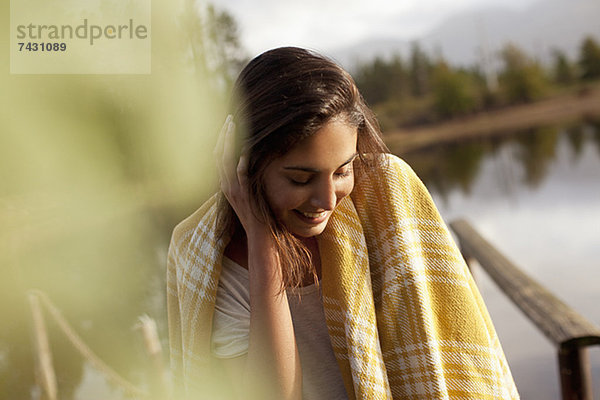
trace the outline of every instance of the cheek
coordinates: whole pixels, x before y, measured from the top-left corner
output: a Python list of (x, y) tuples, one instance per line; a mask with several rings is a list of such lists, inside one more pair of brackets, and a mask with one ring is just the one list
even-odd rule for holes
[(298, 207), (303, 203), (303, 196), (301, 191), (296, 188), (291, 188), (282, 183), (278, 185), (273, 185), (267, 192), (267, 199), (272, 210), (278, 218), (281, 218), (285, 212)]
[(341, 183), (341, 184), (336, 192), (337, 199), (337, 203), (338, 203), (345, 197), (351, 194), (352, 191), (354, 187), (354, 177), (347, 179), (345, 182)]

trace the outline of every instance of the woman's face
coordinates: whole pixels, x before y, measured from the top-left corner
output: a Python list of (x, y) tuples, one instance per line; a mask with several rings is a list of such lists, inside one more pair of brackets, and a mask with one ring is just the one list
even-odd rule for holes
[(354, 184), (353, 162), (357, 154), (357, 129), (341, 121), (331, 121), (324, 126), (313, 135), (302, 141), (281, 157), (276, 159), (266, 168), (264, 178), (267, 200), (279, 221), (283, 223), (292, 234), (301, 237), (311, 237), (323, 232), (332, 213), (339, 202), (352, 191)]

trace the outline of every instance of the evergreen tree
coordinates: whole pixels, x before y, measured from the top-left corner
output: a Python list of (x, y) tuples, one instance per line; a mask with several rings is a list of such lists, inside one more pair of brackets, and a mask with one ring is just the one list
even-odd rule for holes
[(356, 83), (368, 103), (373, 104), (378, 104), (393, 99), (398, 99), (404, 96), (406, 89), (406, 74), (402, 60), (399, 55), (395, 55), (389, 62), (377, 56), (371, 63), (361, 65), (355, 75)]
[(443, 118), (453, 117), (465, 114), (474, 110), (476, 104), (476, 91), (474, 83), (467, 74), (462, 71), (456, 71), (451, 69), (444, 61), (440, 61), (434, 68), (433, 79), (434, 107), (439, 116)]
[(426, 53), (422, 50), (417, 42), (414, 42), (411, 49), (410, 66), (409, 77), (410, 75), (411, 92), (414, 97), (421, 97), (427, 94), (430, 90), (430, 83), (432, 67), (431, 62)]
[(579, 65), (581, 70), (581, 78), (584, 80), (592, 80), (600, 77), (600, 45), (591, 36), (584, 39), (580, 49)]
[(507, 44), (501, 52), (501, 57), (504, 64), (504, 68), (501, 74), (500, 79), (501, 87), (510, 103), (515, 103), (532, 101), (541, 97), (544, 93), (547, 87), (547, 81), (543, 70), (539, 64), (531, 59), (519, 48), (512, 44)]
[(200, 76), (211, 76), (216, 85), (217, 92), (227, 93), (233, 81), (248, 58), (239, 40), (239, 30), (236, 21), (228, 11), (216, 9), (212, 4), (206, 4), (202, 9), (198, 9), (196, 2), (192, 0), (186, 0), (185, 9), (180, 18), (181, 24), (189, 39), (189, 50), (191, 63)]
[(575, 72), (573, 66), (569, 61), (566, 55), (560, 50), (557, 49), (553, 51), (553, 56), (554, 60), (553, 65), (553, 78), (556, 83), (563, 85), (567, 85), (573, 83), (575, 79)]

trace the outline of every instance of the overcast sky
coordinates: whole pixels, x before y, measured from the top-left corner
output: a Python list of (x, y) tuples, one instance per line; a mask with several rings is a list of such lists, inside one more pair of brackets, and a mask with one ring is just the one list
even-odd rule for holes
[(212, 2), (217, 8), (226, 9), (235, 17), (239, 25), (242, 43), (251, 56), (257, 55), (267, 49), (284, 45), (294, 45), (325, 51), (345, 47), (367, 38), (387, 38), (416, 39), (447, 17), (462, 11), (490, 6), (501, 6), (517, 9), (529, 6), (538, 0), (361, 0), (306, 0), (293, 2), (284, 0), (213, 0)]

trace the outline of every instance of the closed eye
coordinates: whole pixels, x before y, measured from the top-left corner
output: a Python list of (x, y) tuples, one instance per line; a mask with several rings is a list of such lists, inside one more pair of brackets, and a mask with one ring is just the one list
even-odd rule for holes
[(353, 168), (351, 163), (347, 163), (349, 164), (344, 165), (341, 170), (339, 170), (333, 175), (338, 178), (342, 178), (350, 176), (353, 172)]
[(312, 179), (314, 175), (313, 173), (300, 172), (298, 173), (294, 173), (288, 176), (289, 181), (294, 185), (300, 186), (305, 185), (307, 185)]
[(343, 178), (352, 175), (352, 170), (349, 170), (347, 171), (335, 173), (335, 176), (339, 178)]
[[(313, 177), (321, 173), (322, 172), (318, 169), (300, 166), (286, 166), (283, 170), (290, 171), (292, 175), (288, 175), (288, 178), (291, 184), (298, 186), (303, 186), (308, 184), (312, 181)], [(334, 177), (340, 179), (348, 177), (353, 174), (353, 162), (358, 155), (356, 152), (355, 154), (342, 164), (334, 174)]]
[(291, 179), (290, 177), (290, 181), (293, 185), (302, 186), (307, 185), (310, 181), (310, 179), (304, 181), (300, 181), (295, 179)]

